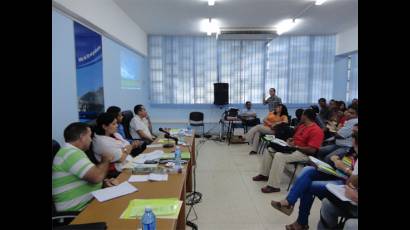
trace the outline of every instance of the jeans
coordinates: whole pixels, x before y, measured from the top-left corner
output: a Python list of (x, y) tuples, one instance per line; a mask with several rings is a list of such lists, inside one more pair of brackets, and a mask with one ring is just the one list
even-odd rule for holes
[(302, 225), (307, 225), (310, 212), (315, 196), (321, 199), (327, 194), (326, 184), (330, 183), (335, 184), (341, 184), (345, 183), (341, 180), (338, 180), (336, 177), (317, 171), (314, 167), (310, 166), (306, 166), (300, 173), (290, 191), (286, 199), (290, 205), (294, 205), (297, 201), (298, 198), (300, 198), (299, 214), (298, 217), (297, 222)]

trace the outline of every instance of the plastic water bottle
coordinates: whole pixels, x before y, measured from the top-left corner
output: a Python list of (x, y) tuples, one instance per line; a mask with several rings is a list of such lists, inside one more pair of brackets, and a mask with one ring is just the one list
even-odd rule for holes
[(145, 211), (141, 219), (142, 230), (156, 230), (156, 218), (154, 213), (153, 213), (151, 208), (147, 207), (146, 206)]
[(190, 135), (192, 135), (192, 128), (193, 127), (189, 126), (187, 128), (187, 133)]
[(178, 140), (179, 142), (183, 142), (184, 134), (184, 130), (182, 129), (180, 129), (178, 133)]
[(181, 164), (181, 151), (179, 146), (176, 146), (175, 153), (175, 169), (179, 172), (181, 172), (182, 167)]

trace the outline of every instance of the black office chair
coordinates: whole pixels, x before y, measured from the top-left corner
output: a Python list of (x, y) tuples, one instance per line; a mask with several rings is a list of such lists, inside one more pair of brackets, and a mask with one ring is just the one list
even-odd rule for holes
[(191, 112), (189, 115), (189, 125), (192, 126), (202, 126), (202, 135), (204, 135), (204, 114), (201, 112)]
[[(67, 225), (80, 213), (78, 212), (73, 212), (69, 211), (65, 212), (57, 212), (54, 202), (53, 198), (51, 195), (52, 211), (52, 221), (53, 227)], [(55, 156), (59, 150), (60, 148), (60, 146), (58, 142), (54, 140), (52, 140), (52, 165)]]
[(132, 137), (130, 133), (130, 122), (134, 116), (133, 112), (131, 110), (127, 110), (122, 112), (123, 117), (122, 124), (124, 128), (124, 130), (126, 137), (124, 138), (128, 139), (132, 139)]

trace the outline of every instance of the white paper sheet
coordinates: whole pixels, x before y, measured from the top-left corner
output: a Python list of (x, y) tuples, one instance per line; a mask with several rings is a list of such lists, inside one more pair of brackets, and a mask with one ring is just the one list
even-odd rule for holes
[(132, 175), (128, 180), (128, 182), (143, 182), (148, 181), (148, 175)]
[(145, 147), (150, 148), (155, 148), (162, 147), (162, 144), (150, 144), (152, 145), (148, 145)]
[(148, 153), (138, 155), (135, 159), (134, 157), (133, 163), (137, 163), (141, 164), (148, 160), (152, 160), (161, 158), (163, 156), (164, 152), (161, 150), (155, 150), (155, 151)]
[(326, 184), (326, 188), (337, 197), (341, 200), (344, 201), (348, 201), (353, 204), (356, 205), (358, 204), (354, 202), (350, 199), (345, 196), (345, 185), (344, 185)]
[(150, 173), (148, 177), (149, 180), (154, 181), (167, 181), (168, 179), (168, 174), (160, 174)]
[(132, 193), (139, 190), (138, 189), (126, 181), (116, 186), (102, 189), (92, 192), (92, 194), (98, 201), (102, 202), (118, 197), (131, 193)]

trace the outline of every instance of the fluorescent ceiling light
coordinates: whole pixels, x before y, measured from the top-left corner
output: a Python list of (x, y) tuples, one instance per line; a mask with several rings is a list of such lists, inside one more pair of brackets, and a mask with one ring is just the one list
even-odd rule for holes
[(326, 0), (316, 0), (315, 3), (315, 5), (319, 5), (323, 4)]
[(208, 19), (204, 19), (201, 23), (201, 30), (202, 32), (206, 32), (208, 36), (211, 36), (213, 33), (218, 34), (220, 33), (220, 30), (219, 25), (217, 20), (210, 18)]
[(215, 4), (215, 0), (208, 0), (208, 5), (210, 6), (214, 6)]
[(282, 21), (275, 26), (277, 35), (280, 35), (287, 32), (295, 27), (300, 21), (299, 19), (287, 19)]

